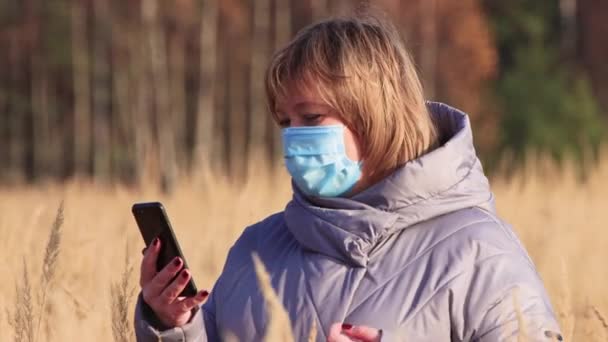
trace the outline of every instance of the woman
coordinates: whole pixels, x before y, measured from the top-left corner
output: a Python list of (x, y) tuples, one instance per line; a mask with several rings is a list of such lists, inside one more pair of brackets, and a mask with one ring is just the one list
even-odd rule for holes
[(417, 73), (395, 30), (376, 19), (349, 18), (324, 21), (304, 29), (275, 56), (267, 72), (266, 85), (269, 108), (283, 132), (285, 162), (293, 181), (293, 197), (284, 210), (246, 229), (230, 251), (222, 273), (208, 299), (205, 290), (193, 298), (176, 298), (190, 277), (186, 269), (171, 282), (181, 267), (181, 259), (157, 273), (154, 266), (160, 246), (158, 242), (146, 250), (141, 269), (142, 292), (136, 310), (136, 332), (139, 341), (219, 341), (225, 332), (231, 332), (241, 341), (259, 341), (264, 335), (267, 317), (252, 265), (252, 252), (258, 253), (270, 273), (274, 287), (289, 314), (296, 339), (305, 339), (314, 321), (319, 328), (318, 341), (499, 341), (525, 333), (530, 341), (560, 340), (559, 328), (543, 285), (528, 255), (509, 226), (496, 217), (492, 194), (474, 149), (469, 121), (464, 113), (440, 103), (425, 103)]

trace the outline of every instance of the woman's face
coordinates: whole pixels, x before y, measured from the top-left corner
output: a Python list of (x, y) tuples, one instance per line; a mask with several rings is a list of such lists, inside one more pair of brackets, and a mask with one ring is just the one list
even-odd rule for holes
[(289, 127), (315, 126), (336, 125), (344, 125), (344, 141), (347, 157), (353, 161), (360, 161), (362, 157), (361, 153), (360, 142), (354, 133), (340, 118), (336, 110), (324, 103), (320, 96), (309, 89), (290, 87), (286, 97), (278, 102), (276, 110), (278, 114), (279, 123), (282, 128)]

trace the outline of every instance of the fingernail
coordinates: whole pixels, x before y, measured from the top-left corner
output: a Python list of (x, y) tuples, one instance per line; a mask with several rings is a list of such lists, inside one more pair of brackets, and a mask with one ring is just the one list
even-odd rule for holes
[(209, 295), (208, 291), (204, 290), (203, 291), (199, 293), (199, 297), (202, 299), (207, 297)]
[(160, 241), (158, 237), (154, 239), (153, 243), (154, 247), (158, 247)]
[(181, 261), (179, 257), (176, 257), (174, 260), (173, 264), (175, 265), (173, 266), (179, 267), (181, 265)]
[(353, 326), (351, 324), (343, 323), (342, 325), (342, 329), (344, 330), (348, 330), (352, 329)]
[(188, 277), (188, 271), (186, 270), (185, 269), (182, 273), (182, 278), (187, 279)]

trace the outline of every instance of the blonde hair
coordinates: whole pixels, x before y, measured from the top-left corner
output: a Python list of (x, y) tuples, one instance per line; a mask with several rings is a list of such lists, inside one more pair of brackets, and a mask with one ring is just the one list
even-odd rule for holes
[(312, 87), (325, 103), (335, 109), (344, 123), (355, 133), (361, 143), (364, 170), (370, 183), (374, 183), (407, 162), (418, 157), (434, 146), (437, 139), (436, 129), (425, 103), (422, 86), (412, 61), (396, 29), (387, 23), (372, 17), (350, 17), (331, 19), (319, 22), (301, 30), (290, 43), (275, 54), (267, 71), (265, 80), (268, 105), (274, 119), (278, 122), (277, 102), (288, 95), (288, 87)]

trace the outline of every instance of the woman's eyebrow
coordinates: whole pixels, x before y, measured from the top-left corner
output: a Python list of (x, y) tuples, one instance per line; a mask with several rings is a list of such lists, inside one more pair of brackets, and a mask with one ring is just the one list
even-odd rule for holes
[(307, 101), (303, 101), (295, 104), (294, 107), (297, 110), (301, 110), (311, 108), (320, 108), (324, 109), (328, 106), (327, 105), (323, 103)]

